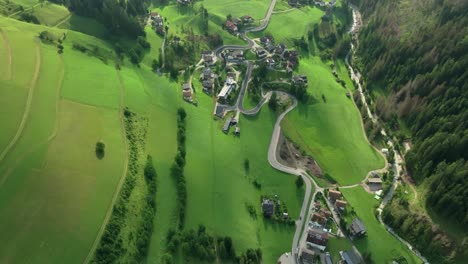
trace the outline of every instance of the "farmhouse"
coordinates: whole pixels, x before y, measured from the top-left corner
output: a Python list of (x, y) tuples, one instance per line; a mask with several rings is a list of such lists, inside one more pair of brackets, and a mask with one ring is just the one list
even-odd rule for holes
[(192, 91), (190, 90), (183, 90), (183, 99), (187, 101), (191, 101), (192, 99)]
[(359, 218), (355, 218), (351, 224), (350, 223), (349, 229), (352, 235), (355, 236), (362, 236), (366, 234), (366, 229), (363, 223), (362, 222)]
[(335, 204), (336, 208), (337, 208), (342, 211), (345, 211), (346, 210), (347, 202), (343, 200), (336, 200)]
[(341, 198), (341, 192), (340, 192), (336, 190), (331, 190), (330, 188), (328, 195), (329, 193), (329, 199), (333, 201), (337, 200)]
[(183, 83), (182, 88), (184, 90), (190, 90), (191, 89), (191, 85), (188, 83)]
[(227, 118), (224, 124), (223, 128), (223, 132), (227, 134), (229, 131), (230, 125), (231, 127), (231, 122), (232, 118), (230, 117), (228, 118)]
[(238, 29), (237, 25), (232, 22), (233, 21), (227, 20), (225, 24), (225, 26), (229, 32), (234, 33), (238, 31)]
[(262, 210), (265, 217), (269, 217), (268, 218), (273, 216), (275, 207), (274, 202), (268, 199), (264, 199), (262, 203)]
[(373, 191), (377, 190), (382, 189), (382, 183), (383, 183), (380, 177), (372, 177), (367, 180), (367, 183), (370, 189)]
[(324, 251), (327, 245), (329, 238), (327, 234), (323, 231), (319, 229), (313, 228), (309, 230), (307, 236), (306, 242), (309, 246), (314, 247), (322, 251)]
[(301, 263), (307, 264), (311, 264), (315, 263), (316, 255), (317, 255), (315, 251), (306, 248), (302, 248), (301, 250), (300, 257)]
[(364, 262), (360, 254), (354, 246), (353, 248), (347, 251), (341, 251), (339, 252), (342, 260), (344, 264), (359, 264), (364, 263)]

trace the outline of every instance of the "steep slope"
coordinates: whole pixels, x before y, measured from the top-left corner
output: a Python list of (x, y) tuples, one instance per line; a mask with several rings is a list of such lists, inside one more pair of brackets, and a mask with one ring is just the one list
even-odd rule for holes
[[(391, 207), (399, 213), (388, 214), (388, 219), (429, 256), (437, 262), (452, 261), (466, 253), (468, 214), (468, 125), (466, 121), (468, 117), (468, 52), (468, 2), (459, 0), (391, 1), (393, 0), (377, 1), (361, 0), (357, 2), (362, 12), (365, 26), (359, 38), (359, 53), (360, 59), (356, 64), (361, 67), (367, 83), (367, 90), (374, 96), (376, 110), (401, 142), (410, 136), (414, 147), (406, 155), (408, 172), (417, 183), (423, 193), (422, 209), (417, 213), (409, 213), (407, 203), (402, 206), (395, 204)], [(435, 227), (427, 215), (432, 212), (444, 231), (449, 232), (450, 238)], [(407, 229), (412, 223), (420, 223), (417, 228)]]

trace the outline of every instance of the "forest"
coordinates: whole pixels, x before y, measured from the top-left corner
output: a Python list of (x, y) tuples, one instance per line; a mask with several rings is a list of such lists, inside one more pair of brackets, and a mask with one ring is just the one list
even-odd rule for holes
[[(360, 34), (358, 51), (359, 57), (358, 66), (365, 77), (365, 88), (374, 98), (376, 111), (398, 138), (400, 142), (411, 138), (412, 148), (406, 155), (406, 163), (409, 174), (418, 185), (428, 186), (425, 205), (439, 216), (447, 220), (466, 234), (468, 225), (468, 122), (468, 53), (468, 15), (468, 1), (426, 0), (408, 6), (396, 1), (386, 0), (382, 1), (358, 0), (354, 2), (360, 7), (365, 25)], [(402, 228), (403, 222), (392, 221), (395, 227)], [(418, 235), (422, 239), (424, 231)]]

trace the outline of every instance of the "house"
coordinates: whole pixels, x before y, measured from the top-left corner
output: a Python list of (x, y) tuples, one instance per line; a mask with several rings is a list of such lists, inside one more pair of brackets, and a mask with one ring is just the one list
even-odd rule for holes
[(248, 24), (253, 22), (254, 21), (253, 17), (250, 16), (250, 15), (246, 15), (241, 17), (241, 21), (245, 24)]
[(190, 90), (191, 89), (191, 85), (188, 83), (183, 83), (182, 88), (184, 90)]
[(346, 210), (347, 202), (343, 200), (336, 200), (335, 204), (336, 208), (337, 208), (342, 211), (345, 211)]
[(191, 3), (191, 0), (177, 0), (178, 3), (183, 5), (187, 5)]
[(212, 65), (214, 62), (214, 56), (211, 54), (207, 55), (202, 55), (203, 62), (207, 65)]
[(325, 264), (333, 264), (333, 262), (329, 253), (328, 251), (325, 256)]
[(302, 86), (306, 86), (308, 82), (307, 76), (303, 75), (297, 75), (292, 78), (292, 83), (295, 85)]
[(360, 254), (354, 246), (353, 248), (347, 251), (341, 251), (339, 252), (342, 260), (342, 263), (347, 264), (359, 264), (364, 263), (364, 262)]
[(235, 128), (234, 134), (238, 136), (240, 135), (240, 128), (241, 127), (237, 126)]
[(312, 216), (311, 221), (314, 222), (319, 223), (317, 224), (323, 225), (325, 224), (327, 220), (322, 214), (318, 213), (314, 213)]
[(350, 225), (349, 228), (350, 231), (353, 236), (362, 236), (366, 234), (366, 229), (363, 223), (359, 218), (355, 218)]
[(220, 118), (223, 118), (225, 114), (225, 112), (226, 106), (221, 104), (216, 103), (215, 108), (213, 114), (214, 115)]
[(154, 25), (157, 27), (162, 27), (163, 25), (163, 20), (161, 16), (157, 15), (158, 16), (153, 17)]
[(268, 68), (273, 68), (275, 65), (275, 60), (272, 58), (267, 58), (265, 61), (266, 64)]
[(257, 48), (256, 50), (255, 48), (255, 52), (258, 58), (263, 58), (267, 56), (268, 54), (268, 52), (263, 48)]
[(158, 17), (160, 16), (159, 13), (155, 12), (151, 12), (150, 15), (151, 19), (155, 19), (153, 18)]
[(285, 44), (281, 43), (282, 44), (278, 44), (274, 49), (273, 52), (276, 54), (281, 56), (286, 49), (288, 47)]
[(327, 245), (329, 239), (328, 234), (321, 230), (320, 229), (312, 228), (313, 229), (309, 229), (307, 236), (306, 242), (309, 246), (314, 247), (322, 251), (324, 251)]
[(274, 212), (275, 206), (274, 202), (268, 199), (264, 199), (262, 202), (262, 209), (264, 216), (269, 218), (269, 217), (273, 216)]
[(232, 118), (230, 117), (228, 118), (227, 118), (224, 124), (223, 128), (223, 132), (227, 134), (229, 131), (229, 129), (231, 125), (231, 120)]
[(212, 80), (205, 80), (204, 82), (203, 80), (202, 87), (203, 85), (203, 90), (206, 92), (211, 92), (213, 90), (214, 86), (214, 81)]
[(324, 217), (329, 218), (333, 215), (332, 214), (330, 211), (323, 208), (320, 210), (320, 215), (321, 213)]
[(200, 80), (210, 80), (214, 78), (215, 78), (214, 74), (211, 70), (210, 68), (206, 67), (202, 70), (202, 73), (200, 75)]
[(382, 148), (381, 150), (382, 154), (387, 155), (389, 154), (389, 150), (386, 148)]
[(272, 36), (271, 35), (267, 35), (262, 37), (261, 36), (260, 41), (263, 46), (266, 46), (270, 44), (274, 43), (274, 40)]
[(229, 20), (227, 20), (225, 24), (225, 26), (229, 32), (234, 33), (238, 31), (238, 27), (233, 22)]
[(300, 257), (300, 263), (307, 264), (311, 264), (315, 263), (315, 260), (317, 255), (315, 251), (306, 248), (302, 248), (301, 250)]
[(341, 192), (338, 192), (340, 191), (330, 189), (328, 195), (329, 195), (329, 199), (333, 201), (337, 200), (341, 198)]
[(239, 63), (243, 62), (244, 58), (244, 52), (241, 50), (232, 50), (234, 51), (229, 51), (225, 56), (225, 58), (226, 62), (231, 63)]
[(191, 101), (192, 99), (192, 92), (189, 88), (189, 90), (183, 90), (183, 99), (187, 101)]
[(367, 183), (372, 190), (375, 190), (382, 189), (382, 184), (383, 182), (380, 177), (375, 177), (377, 178), (370, 177), (372, 178), (368, 178)]

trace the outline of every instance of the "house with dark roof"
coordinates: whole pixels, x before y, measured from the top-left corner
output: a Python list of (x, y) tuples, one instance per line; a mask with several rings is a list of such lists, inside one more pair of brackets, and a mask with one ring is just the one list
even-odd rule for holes
[(275, 208), (275, 205), (273, 201), (268, 199), (264, 199), (262, 202), (262, 208), (263, 214), (264, 216), (269, 218), (273, 216)]
[(355, 218), (350, 225), (349, 228), (350, 231), (353, 236), (362, 236), (366, 234), (366, 228), (363, 223), (359, 218)]
[(307, 236), (306, 242), (309, 246), (314, 247), (322, 251), (324, 251), (327, 245), (329, 238), (328, 234), (320, 229), (312, 228), (313, 229), (309, 229)]
[(311, 264), (315, 263), (315, 260), (317, 256), (316, 252), (312, 250), (306, 248), (302, 248), (300, 254), (300, 263), (307, 264)]
[(287, 47), (285, 44), (281, 43), (279, 44), (274, 48), (273, 52), (278, 55), (282, 56), (282, 55), (285, 51)]
[(214, 74), (211, 70), (210, 68), (206, 67), (202, 70), (202, 73), (200, 75), (200, 80), (210, 80), (214, 78), (215, 78)]
[(205, 92), (209, 92), (211, 93), (212, 89), (213, 91), (214, 85), (214, 81), (210, 79), (211, 80), (206, 80), (202, 82), (203, 89)]
[(353, 248), (347, 251), (339, 251), (342, 261), (343, 264), (359, 264), (364, 263), (364, 262), (360, 254), (354, 246)]
[(223, 129), (223, 132), (227, 134), (229, 131), (230, 125), (231, 127), (231, 122), (232, 118), (230, 117), (228, 118), (227, 118), (225, 122), (222, 131)]

